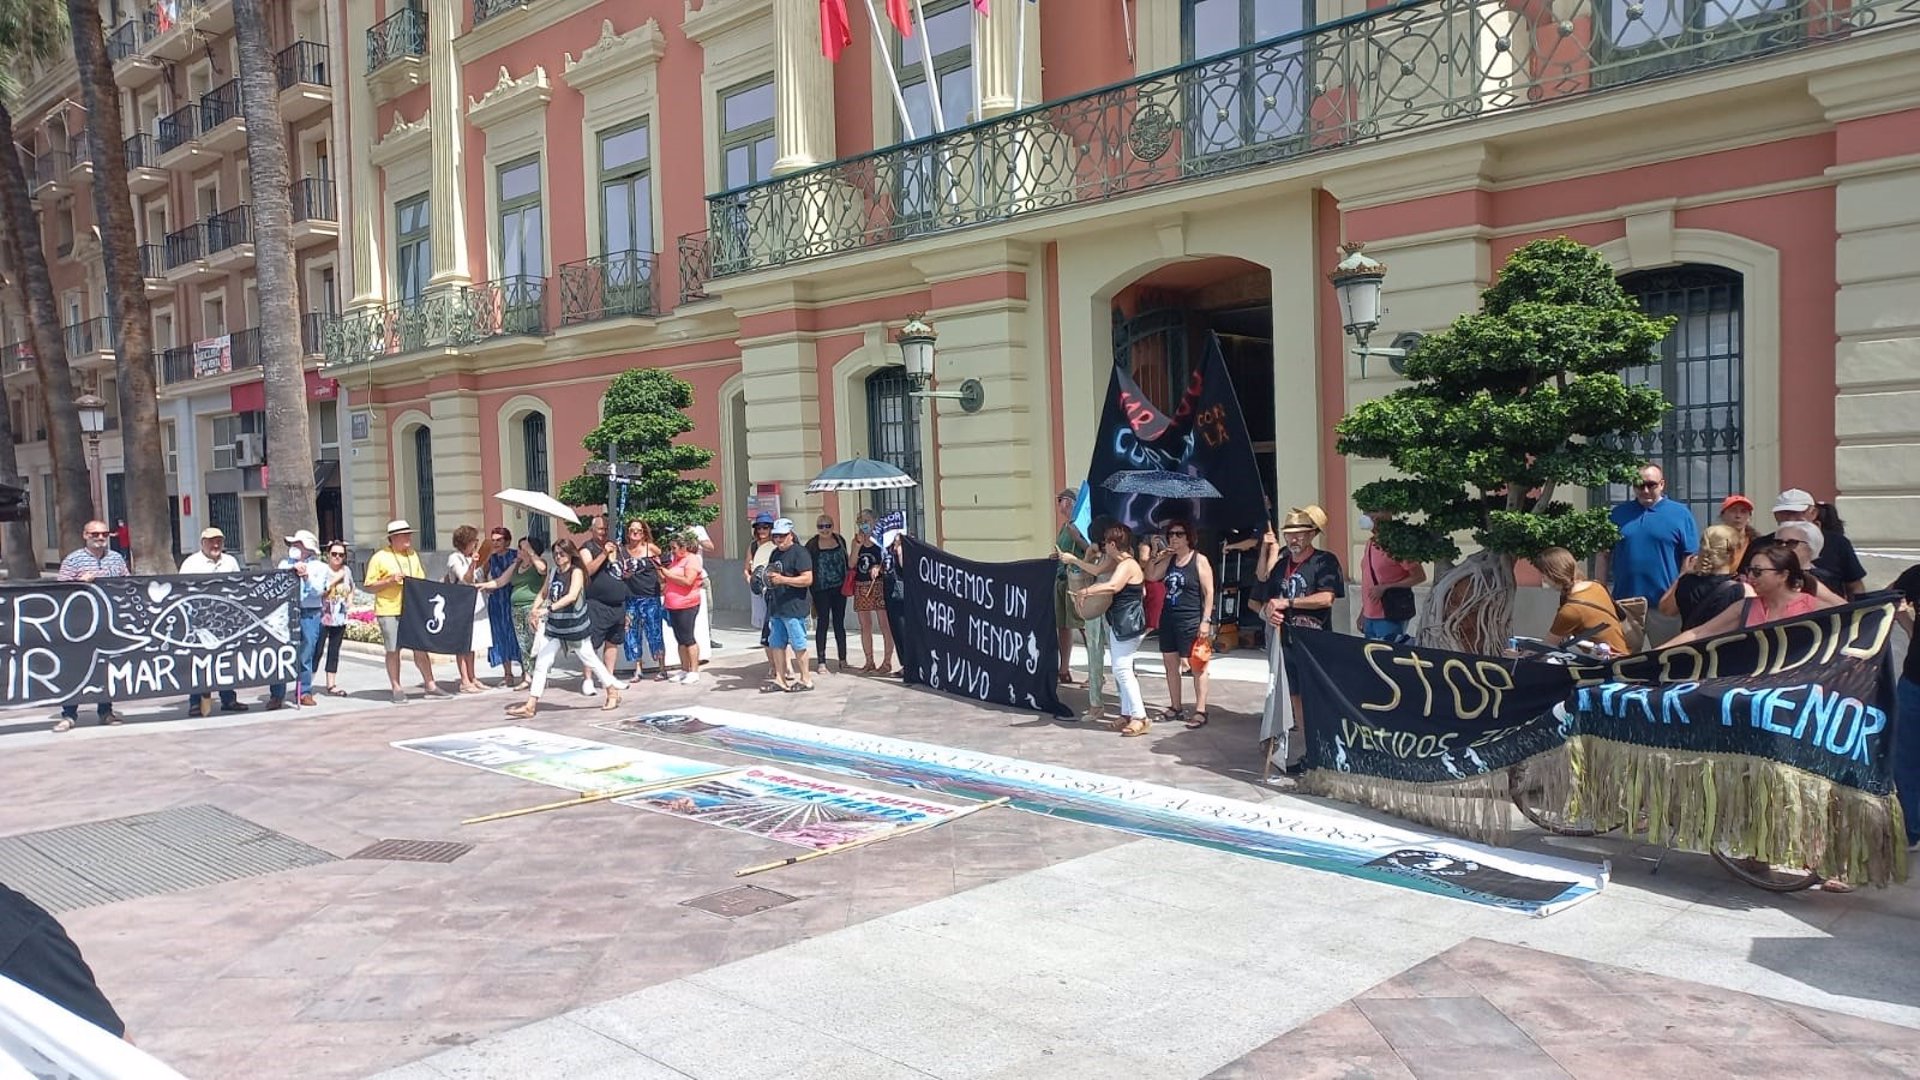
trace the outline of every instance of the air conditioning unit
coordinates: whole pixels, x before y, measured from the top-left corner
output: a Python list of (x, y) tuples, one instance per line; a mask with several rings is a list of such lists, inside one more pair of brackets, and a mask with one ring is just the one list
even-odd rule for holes
[(233, 443), (234, 462), (236, 467), (247, 467), (263, 465), (265, 461), (264, 450), (261, 434), (247, 433), (236, 436)]

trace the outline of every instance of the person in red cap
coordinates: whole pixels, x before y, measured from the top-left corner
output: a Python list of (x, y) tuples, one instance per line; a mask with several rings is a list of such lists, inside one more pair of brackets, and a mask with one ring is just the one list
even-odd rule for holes
[(1757, 531), (1750, 525), (1755, 508), (1754, 503), (1746, 495), (1736, 493), (1726, 497), (1720, 506), (1719, 523), (1734, 529), (1741, 537), (1739, 550), (1736, 554), (1733, 565), (1738, 566), (1745, 550), (1758, 536)]

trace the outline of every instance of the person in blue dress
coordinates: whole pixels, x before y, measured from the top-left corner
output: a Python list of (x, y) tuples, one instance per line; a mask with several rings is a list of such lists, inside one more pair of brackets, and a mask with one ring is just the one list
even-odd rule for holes
[[(513, 589), (497, 588), (487, 594), (487, 615), (492, 638), (487, 657), (490, 663), (502, 669), (506, 686), (518, 686), (525, 678), (515, 676), (515, 663), (525, 664), (515, 626), (513, 607)], [(485, 566), (485, 575), (488, 580), (505, 583), (511, 581), (512, 572), (523, 557), (515, 548), (510, 530), (502, 526), (490, 532), (490, 548)]]

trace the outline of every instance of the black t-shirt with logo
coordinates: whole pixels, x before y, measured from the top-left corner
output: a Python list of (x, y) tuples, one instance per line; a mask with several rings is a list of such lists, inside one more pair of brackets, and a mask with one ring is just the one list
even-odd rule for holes
[(623, 607), (629, 595), (626, 585), (616, 572), (617, 561), (621, 553), (610, 545), (603, 545), (597, 541), (590, 541), (580, 549), (585, 555), (596, 556), (603, 551), (611, 551), (610, 555), (588, 581), (585, 592), (588, 599), (600, 604)]
[[(811, 612), (810, 590), (806, 587), (770, 584), (766, 593), (769, 615), (778, 618), (807, 618)], [(794, 543), (783, 550), (775, 548), (767, 564), (769, 573), (789, 577), (796, 577), (813, 569), (813, 562), (806, 548)]]
[[(1302, 562), (1295, 564), (1285, 549), (1258, 597), (1261, 602), (1271, 598), (1283, 598), (1291, 600), (1329, 590), (1336, 600), (1344, 596), (1344, 577), (1338, 558), (1330, 551), (1316, 549)], [(1286, 626), (1325, 630), (1331, 628), (1332, 612), (1330, 608), (1303, 609), (1290, 606), (1285, 614)]]

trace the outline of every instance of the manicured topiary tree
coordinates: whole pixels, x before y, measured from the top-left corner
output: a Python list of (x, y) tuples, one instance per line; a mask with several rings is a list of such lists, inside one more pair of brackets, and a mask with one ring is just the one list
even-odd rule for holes
[(1355, 408), (1337, 425), (1338, 453), (1387, 460), (1400, 476), (1366, 484), (1354, 493), (1358, 506), (1397, 513), (1378, 530), (1380, 543), (1394, 558), (1447, 562), (1461, 558), (1458, 534), (1466, 531), (1479, 550), (1439, 577), (1421, 633), (1422, 643), (1472, 652), (1496, 653), (1507, 637), (1515, 588), (1514, 562), (1558, 545), (1582, 557), (1610, 547), (1618, 537), (1605, 505), (1582, 511), (1552, 497), (1557, 487), (1581, 488), (1631, 480), (1637, 460), (1631, 438), (1655, 429), (1668, 405), (1658, 389), (1624, 383), (1620, 371), (1653, 362), (1673, 320), (1646, 317), (1620, 287), (1606, 261), (1590, 248), (1563, 237), (1531, 242), (1512, 254), (1494, 285), (1482, 293), (1482, 310), (1425, 339), (1405, 364), (1411, 385)]
[[(709, 467), (715, 454), (707, 448), (675, 441), (695, 426), (684, 413), (694, 402), (693, 386), (668, 372), (648, 367), (625, 371), (613, 380), (604, 398), (604, 419), (581, 440), (596, 461), (607, 462), (616, 449), (622, 476), (627, 479), (624, 507), (607, 507), (609, 515), (619, 511), (624, 519), (644, 518), (657, 535), (662, 529), (709, 523), (717, 513), (708, 502), (718, 490), (712, 482), (684, 475)], [(584, 472), (564, 483), (556, 497), (571, 507), (603, 506), (608, 498), (608, 477)], [(612, 529), (617, 540), (619, 525)]]

